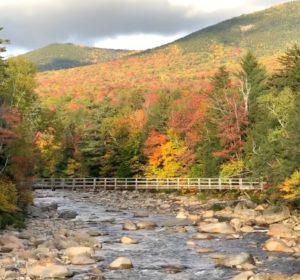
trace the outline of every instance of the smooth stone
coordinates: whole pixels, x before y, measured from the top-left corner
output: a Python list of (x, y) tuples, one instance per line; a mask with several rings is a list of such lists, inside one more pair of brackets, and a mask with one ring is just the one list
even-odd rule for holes
[(252, 276), (254, 276), (254, 273), (251, 271), (245, 271), (247, 272), (242, 272), (242, 273), (230, 279), (231, 280), (247, 280)]
[(275, 239), (271, 238), (272, 239), (267, 240), (263, 247), (266, 251), (281, 252), (292, 253), (295, 251), (293, 250), (286, 245), (283, 241), (279, 239)]
[(94, 264), (95, 262), (94, 260), (87, 256), (83, 255), (79, 255), (77, 256), (76, 256), (71, 259), (71, 263), (74, 265), (87, 265)]
[(213, 249), (207, 248), (200, 248), (195, 251), (198, 253), (212, 253), (215, 251)]
[(62, 212), (61, 212), (58, 217), (58, 218), (67, 219), (72, 219), (77, 218), (75, 217), (79, 214), (75, 211), (71, 210), (67, 210)]
[(123, 230), (130, 230), (134, 231), (132, 230), (137, 230), (138, 228), (136, 224), (132, 222), (125, 222), (122, 227)]
[(196, 234), (198, 235), (194, 235), (193, 234), (192, 239), (197, 240), (206, 240), (215, 239), (216, 237), (211, 235), (203, 234)]
[(128, 258), (122, 257), (121, 257), (117, 259), (108, 266), (108, 269), (117, 270), (128, 269), (132, 269), (133, 267), (132, 263), (131, 262)]
[(128, 244), (138, 244), (138, 241), (130, 238), (128, 237), (122, 237), (121, 242), (121, 243)]
[(293, 235), (293, 229), (292, 225), (286, 224), (271, 224), (269, 227), (269, 232), (268, 230), (267, 235), (272, 236), (276, 236), (284, 238), (291, 238)]
[(74, 274), (73, 273), (70, 269), (65, 266), (57, 265), (53, 265), (55, 266), (49, 266), (45, 268), (42, 272), (40, 276), (41, 279), (50, 278), (57, 278), (70, 277)]
[(94, 249), (90, 247), (70, 247), (66, 249), (65, 253), (68, 257), (72, 258), (73, 257), (84, 253), (88, 253), (90, 255), (94, 255)]
[(137, 225), (138, 228), (141, 229), (152, 229), (158, 226), (157, 225), (155, 222), (145, 221), (141, 221), (143, 222), (138, 222)]
[(213, 233), (230, 234), (234, 234), (235, 232), (235, 231), (232, 226), (231, 226), (226, 222), (222, 222), (224, 223), (215, 223), (203, 225), (199, 226), (198, 231), (200, 232)]
[(145, 218), (149, 216), (150, 215), (146, 212), (140, 211), (136, 212), (135, 211), (133, 217), (136, 218)]
[(255, 262), (252, 255), (248, 253), (240, 253), (240, 254), (228, 256), (217, 261), (216, 264), (217, 266), (234, 267), (241, 266), (241, 267), (246, 264), (250, 264), (254, 266), (255, 264)]
[(278, 211), (278, 209), (274, 207), (271, 207), (263, 211), (263, 217), (266, 223), (268, 224), (272, 224), (288, 219), (290, 216), (290, 212), (288, 208), (283, 209), (280, 211)]

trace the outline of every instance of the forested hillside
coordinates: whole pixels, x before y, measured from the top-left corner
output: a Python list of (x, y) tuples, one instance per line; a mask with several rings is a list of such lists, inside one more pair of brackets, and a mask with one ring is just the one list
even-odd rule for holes
[[(203, 59), (207, 62), (211, 58), (209, 50), (213, 46), (218, 45), (224, 47), (235, 47), (244, 50), (246, 49), (255, 52), (258, 57), (273, 55), (275, 53), (280, 53), (285, 51), (287, 47), (291, 47), (295, 43), (300, 43), (300, 31), (298, 27), (300, 23), (300, 1), (291, 1), (291, 2), (275, 6), (265, 10), (233, 18), (191, 34), (174, 42), (170, 45), (176, 46), (180, 49), (182, 53), (201, 53)], [(157, 49), (160, 50), (169, 50), (164, 46)], [(158, 50), (154, 49), (147, 52), (154, 53)]]
[(65, 69), (105, 62), (117, 59), (135, 53), (135, 51), (121, 50), (106, 49), (89, 47), (70, 44), (52, 44), (43, 48), (32, 51), (23, 55), (27, 60), (36, 64), (39, 71), (45, 71), (54, 70)]

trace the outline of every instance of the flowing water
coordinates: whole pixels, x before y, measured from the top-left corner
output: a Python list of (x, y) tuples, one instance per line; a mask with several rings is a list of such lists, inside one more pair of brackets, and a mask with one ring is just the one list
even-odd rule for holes
[[(200, 279), (215, 280), (219, 279), (226, 280), (240, 273), (239, 271), (233, 269), (220, 267), (215, 267), (215, 262), (209, 256), (209, 254), (202, 254), (196, 253), (196, 248), (212, 248), (215, 253), (228, 255), (244, 252), (251, 253), (257, 261), (257, 272), (280, 273), (285, 273), (289, 274), (300, 273), (299, 261), (289, 257), (289, 255), (282, 254), (268, 253), (261, 249), (263, 242), (268, 239), (266, 235), (262, 233), (245, 234), (243, 239), (233, 240), (225, 240), (226, 235), (216, 235), (217, 239), (200, 241), (193, 240), (197, 246), (191, 247), (186, 245), (186, 242), (192, 240), (191, 236), (197, 233), (197, 227), (187, 226), (188, 233), (169, 233), (161, 227), (148, 231), (144, 230), (130, 231), (126, 231), (122, 230), (122, 224), (126, 221), (153, 221), (160, 225), (169, 220), (175, 218), (167, 215), (153, 214), (149, 213), (149, 218), (133, 218), (133, 213), (130, 211), (112, 212), (106, 212), (106, 208), (96, 205), (80, 201), (80, 199), (72, 200), (67, 198), (70, 193), (56, 192), (46, 192), (42, 193), (44, 197), (36, 198), (35, 204), (44, 203), (57, 202), (59, 206), (58, 211), (65, 210), (75, 210), (79, 214), (73, 222), (81, 225), (82, 231), (86, 231), (90, 229), (96, 230), (100, 232), (107, 232), (108, 236), (96, 237), (102, 244), (103, 248), (95, 253), (104, 260), (96, 264), (103, 271), (106, 279), (117, 279), (140, 280), (144, 279), (167, 280), (192, 280)], [(113, 261), (120, 256), (127, 257), (132, 261), (134, 269), (130, 270), (116, 271), (107, 270), (106, 267)], [(176, 274), (167, 274), (163, 271), (162, 266), (170, 264), (180, 264), (185, 267), (183, 272)], [(125, 236), (128, 236), (139, 241), (138, 245), (128, 245), (116, 242)], [(73, 268), (77, 270), (81, 270), (79, 266)], [(77, 277), (75, 275), (74, 279), (82, 279)], [(84, 271), (89, 267), (83, 267)]]

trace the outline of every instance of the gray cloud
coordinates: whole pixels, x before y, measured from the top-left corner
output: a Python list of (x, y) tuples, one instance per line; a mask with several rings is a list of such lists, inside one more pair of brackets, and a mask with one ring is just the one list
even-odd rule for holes
[[(262, 6), (261, 0), (249, 0), (250, 3), (239, 9), (218, 11), (211, 13), (205, 13), (199, 11), (192, 16), (188, 16), (189, 7), (179, 6), (173, 6), (166, 0), (54, 0), (1, 0), (0, 4), (1, 18), (0, 26), (5, 28), (0, 34), (0, 38), (10, 39), (13, 47), (28, 49), (33, 49), (41, 47), (54, 42), (71, 42), (86, 45), (92, 45), (96, 42), (107, 37), (114, 37), (120, 35), (128, 35), (140, 33), (147, 34), (173, 35), (177, 33), (185, 33), (187, 34), (223, 20), (245, 13), (250, 12), (253, 6)], [(263, 6), (267, 7), (287, 1), (281, 0), (263, 0)]]

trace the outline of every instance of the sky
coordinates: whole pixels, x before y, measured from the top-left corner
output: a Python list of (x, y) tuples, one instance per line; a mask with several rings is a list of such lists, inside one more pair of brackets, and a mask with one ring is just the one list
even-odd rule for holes
[(151, 48), (168, 43), (206, 27), (236, 16), (264, 9), (288, 1), (283, 0), (152, 0), (0, 0), (0, 11), (1, 15), (0, 26), (4, 28), (0, 33), (0, 39), (10, 39), (11, 44), (6, 46), (8, 55), (14, 55), (37, 49), (52, 43), (67, 43), (104, 48), (141, 50)]

